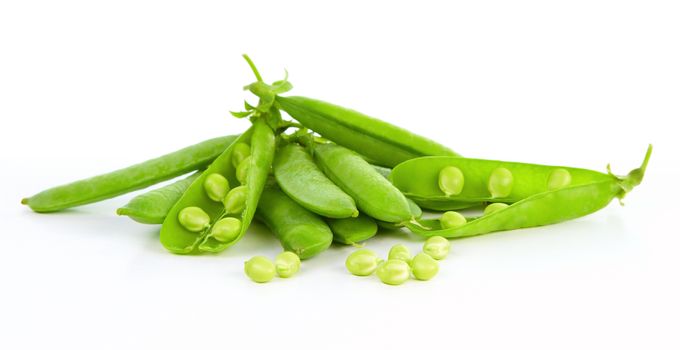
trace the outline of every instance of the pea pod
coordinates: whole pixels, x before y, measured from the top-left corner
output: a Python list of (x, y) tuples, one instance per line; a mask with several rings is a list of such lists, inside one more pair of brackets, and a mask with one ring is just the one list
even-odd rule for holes
[(408, 228), (415, 233), (425, 236), (440, 236), (448, 238), (458, 238), (479, 235), (492, 232), (547, 225), (584, 216), (604, 208), (608, 204), (615, 198), (621, 199), (642, 181), (652, 150), (650, 144), (642, 165), (625, 176), (600, 173), (600, 176), (594, 176), (589, 180), (578, 180), (573, 184), (559, 188), (540, 192), (526, 197), (507, 207), (492, 211), (488, 214), (472, 220), (461, 226), (447, 229), (442, 229), (437, 220), (423, 220), (419, 223), (427, 228), (412, 224), (407, 224)]
[(258, 220), (262, 221), (269, 227), (279, 240), (285, 250), (294, 252), (302, 259), (307, 259), (320, 253), (328, 248), (332, 242), (333, 235), (329, 227), (320, 217), (304, 208), (291, 199), (284, 193), (274, 186), (266, 186), (258, 205), (257, 216)]
[(278, 149), (273, 165), (274, 174), (280, 188), (292, 199), (305, 208), (317, 214), (331, 218), (343, 218), (356, 217), (359, 213), (356, 207), (354, 200), (324, 175), (315, 163), (311, 155), (301, 146), (295, 143), (291, 143)]
[(361, 214), (357, 217), (338, 219), (328, 219), (327, 221), (332, 232), (334, 241), (340, 243), (353, 245), (366, 240), (372, 237), (377, 233), (378, 227), (374, 219), (366, 215)]
[(335, 143), (357, 151), (380, 165), (392, 167), (406, 160), (423, 156), (440, 155), (457, 156), (458, 154), (446, 147), (429, 139), (383, 121), (368, 116), (353, 110), (345, 108), (329, 103), (305, 97), (288, 97), (276, 96), (276, 101), (279, 107), (303, 125)]
[[(418, 219), (422, 217), (423, 213), (421, 208), (414, 201), (407, 197), (406, 197), (412, 217)], [(377, 223), (381, 228), (389, 230), (397, 230), (404, 227), (404, 223), (394, 223), (382, 221), (377, 221)]]
[(125, 215), (138, 222), (146, 224), (162, 224), (168, 213), (192, 183), (200, 176), (201, 172), (196, 172), (190, 176), (160, 188), (144, 193), (133, 198), (125, 205), (117, 210), (117, 215)]
[[(275, 138), (273, 132), (261, 118), (257, 118), (247, 132), (242, 135), (214, 161), (188, 189), (168, 214), (161, 229), (160, 238), (165, 248), (174, 253), (185, 254), (195, 252), (219, 252), (236, 243), (243, 235), (249, 226), (255, 211), (273, 161), (275, 146)], [(212, 200), (205, 191), (203, 183), (208, 175), (218, 173), (225, 177), (229, 183), (237, 184), (236, 171), (231, 158), (235, 145), (240, 143), (245, 143), (249, 145), (251, 150), (250, 160), (251, 164), (247, 173), (247, 184), (243, 187), (236, 187), (230, 191), (245, 197), (241, 211), (227, 214), (225, 208), (225, 204)], [(210, 226), (214, 225), (217, 221), (229, 215), (239, 218), (242, 224), (239, 232), (233, 240), (224, 242), (214, 238), (211, 234), (209, 227), (198, 233), (188, 230), (177, 215), (186, 207), (199, 207), (210, 217)], [(228, 194), (225, 203), (230, 196)]]
[(52, 212), (100, 201), (138, 190), (192, 171), (204, 168), (218, 156), (236, 139), (237, 135), (214, 138), (144, 162), (111, 172), (45, 190), (28, 198), (22, 199), (22, 204), (28, 205), (31, 209), (37, 212)]
[(328, 143), (314, 145), (314, 156), (324, 173), (337, 185), (354, 199), (359, 209), (364, 213), (378, 220), (397, 223), (409, 221), (412, 217), (408, 203), (403, 194), (361, 157), (349, 149), (333, 144)]

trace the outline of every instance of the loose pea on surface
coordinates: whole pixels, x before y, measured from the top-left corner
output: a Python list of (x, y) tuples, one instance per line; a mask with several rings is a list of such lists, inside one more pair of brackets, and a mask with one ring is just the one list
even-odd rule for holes
[(249, 145), (240, 141), (239, 143), (235, 144), (233, 149), (231, 158), (232, 164), (236, 169), (240, 163), (251, 154), (251, 149)]
[(348, 256), (345, 263), (347, 270), (354, 275), (359, 276), (367, 276), (372, 274), (376, 269), (381, 260), (377, 256), (373, 251), (366, 249), (361, 249), (355, 251)]
[(571, 182), (571, 175), (569, 171), (565, 169), (560, 168), (552, 171), (549, 176), (547, 184), (547, 190), (554, 190), (562, 188), (568, 186)]
[(198, 207), (192, 206), (182, 209), (178, 214), (178, 220), (181, 225), (188, 230), (194, 232), (199, 232), (210, 226), (210, 218), (208, 214), (202, 209)]
[(227, 214), (236, 214), (241, 213), (244, 209), (247, 196), (247, 186), (239, 186), (234, 188), (228, 193), (223, 202)]
[(413, 274), (416, 279), (425, 281), (431, 279), (438, 273), (439, 269), (438, 262), (429, 255), (425, 253), (418, 253), (413, 259), (411, 265), (412, 270)]
[(492, 203), (485, 207), (483, 215), (488, 215), (495, 212), (506, 208), (510, 206), (509, 205), (504, 203)]
[(440, 218), (440, 224), (443, 229), (456, 228), (465, 225), (467, 221), (463, 215), (457, 212), (453, 211), (444, 212)]
[(435, 259), (438, 260), (444, 259), (448, 254), (450, 249), (450, 242), (446, 238), (439, 236), (433, 236), (428, 238), (423, 247), (423, 252)]
[(512, 191), (513, 185), (513, 176), (511, 171), (506, 168), (500, 167), (493, 170), (489, 179), (488, 184), (488, 189), (490, 193), (493, 198), (504, 197), (509, 196)]
[(279, 277), (286, 278), (290, 277), (297, 273), (300, 267), (301, 262), (299, 257), (295, 253), (288, 251), (284, 251), (278, 255), (275, 259), (275, 268), (277, 273)]
[(439, 188), (448, 196), (456, 195), (460, 194), (464, 186), (464, 176), (462, 172), (459, 168), (452, 166), (445, 167), (439, 172), (438, 179)]
[(267, 258), (263, 256), (255, 256), (246, 262), (244, 266), (244, 271), (249, 278), (254, 281), (260, 283), (268, 282), (274, 278), (275, 274), (275, 267), (273, 263)]
[(242, 184), (246, 184), (248, 172), (250, 168), (250, 163), (251, 157), (249, 156), (242, 161), (241, 162), (236, 169), (236, 177), (238, 181)]
[(377, 268), (376, 273), (379, 278), (383, 283), (391, 285), (399, 285), (403, 283), (409, 279), (410, 275), (410, 267), (405, 261), (396, 259), (390, 259), (384, 262)]
[(221, 219), (214, 224), (210, 232), (210, 235), (217, 240), (224, 243), (230, 242), (237, 238), (240, 232), (242, 223), (239, 219), (231, 217), (227, 217), (222, 219)]
[(402, 260), (408, 263), (411, 261), (411, 254), (409, 248), (402, 244), (398, 244), (393, 246), (390, 250), (388, 254), (388, 260), (395, 259)]
[(205, 179), (203, 185), (205, 191), (208, 196), (211, 200), (219, 202), (223, 200), (226, 196), (230, 188), (228, 179), (227, 179), (222, 175), (217, 173), (213, 173), (208, 175)]

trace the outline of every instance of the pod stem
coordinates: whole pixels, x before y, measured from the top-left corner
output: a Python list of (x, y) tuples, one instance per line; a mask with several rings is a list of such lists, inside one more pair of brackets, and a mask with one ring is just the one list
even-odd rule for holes
[(622, 190), (618, 197), (621, 202), (625, 195), (642, 182), (652, 153), (653, 147), (650, 143), (641, 166), (631, 171), (625, 176), (616, 176), (612, 174), (611, 169), (609, 165), (607, 167), (609, 174), (615, 176), (619, 181), (619, 185)]
[(260, 74), (254, 63), (251, 59), (247, 54), (242, 54), (243, 57), (247, 62), (255, 76), (257, 81), (259, 82), (263, 82), (263, 79)]
[(428, 231), (432, 229), (432, 228), (425, 226), (418, 221), (417, 220), (414, 216), (410, 220), (405, 222), (401, 223), (403, 225), (409, 223), (422, 229)]

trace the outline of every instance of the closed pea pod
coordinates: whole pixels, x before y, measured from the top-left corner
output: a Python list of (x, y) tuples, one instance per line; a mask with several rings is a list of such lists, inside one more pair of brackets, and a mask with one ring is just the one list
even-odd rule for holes
[(372, 237), (377, 233), (378, 226), (374, 219), (361, 213), (358, 217), (354, 218), (332, 219), (327, 219), (328, 224), (333, 234), (333, 241), (344, 244), (356, 244)]

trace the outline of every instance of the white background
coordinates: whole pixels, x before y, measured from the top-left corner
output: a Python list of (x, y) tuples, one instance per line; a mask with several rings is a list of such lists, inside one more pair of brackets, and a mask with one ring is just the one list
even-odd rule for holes
[[(680, 12), (675, 1), (579, 1), (361, 2), (221, 1), (23, 1), (3, 1), (0, 7), (0, 223), (0, 349), (59, 348), (79, 349), (166, 348), (365, 348), (678, 349), (679, 279), (680, 233), (678, 229), (678, 129), (673, 124), (680, 114)], [(21, 198), (48, 187), (129, 165), (218, 135), (239, 133), (248, 123), (231, 118), (227, 111), (239, 109), (246, 94), (240, 88), (254, 79), (239, 54), (249, 52), (268, 81), (279, 79), (287, 67), (296, 94), (323, 99), (363, 111), (440, 141), (467, 156), (574, 166), (603, 170), (608, 161), (621, 174), (639, 165), (648, 142), (656, 146), (644, 183), (627, 197), (625, 208), (615, 203), (593, 215), (563, 224), (456, 241), (435, 280), (388, 287), (374, 278), (356, 278), (344, 271), (344, 259), (354, 248), (336, 247), (306, 263), (296, 278), (260, 285), (249, 282), (242, 273), (242, 262), (257, 253), (273, 257), (281, 247), (262, 226), (256, 225), (242, 242), (218, 256), (172, 256), (158, 242), (158, 227), (139, 225), (113, 212), (135, 194), (57, 214), (39, 215), (18, 204)], [(367, 246), (384, 255), (395, 242), (418, 250), (422, 242), (413, 236), (389, 234), (372, 239)]]

